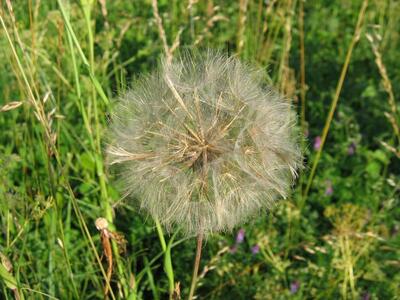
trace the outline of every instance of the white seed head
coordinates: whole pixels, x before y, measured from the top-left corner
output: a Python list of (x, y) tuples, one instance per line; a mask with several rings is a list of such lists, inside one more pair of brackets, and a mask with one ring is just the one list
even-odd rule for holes
[(107, 159), (109, 164), (120, 164), (118, 177), (125, 195), (135, 199), (141, 210), (156, 218), (169, 229), (180, 227), (185, 234), (211, 233), (231, 229), (272, 205), (278, 200), (287, 196), (302, 160), (295, 128), (296, 118), (288, 101), (264, 84), (262, 73), (240, 62), (237, 58), (229, 57), (213, 51), (202, 53), (181, 55), (170, 63), (164, 62), (156, 72), (135, 82), (131, 90), (121, 97), (116, 105), (108, 134)]

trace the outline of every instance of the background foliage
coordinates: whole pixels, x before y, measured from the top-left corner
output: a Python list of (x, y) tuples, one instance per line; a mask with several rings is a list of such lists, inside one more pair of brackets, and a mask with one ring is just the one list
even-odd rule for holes
[[(269, 82), (284, 93), (298, 109), (302, 128), (308, 139), (305, 143), (306, 165), (291, 198), (234, 233), (213, 236), (204, 245), (197, 297), (202, 299), (398, 299), (400, 292), (399, 190), (400, 186), (399, 107), (396, 101), (400, 91), (400, 62), (399, 57), (400, 1), (387, 0), (353, 1), (251, 0), (229, 1), (128, 1), (2, 0), (0, 8), (0, 133), (0, 255), (0, 296), (6, 299), (97, 299), (103, 297), (107, 264), (102, 243), (94, 222), (99, 217), (106, 217), (111, 224), (109, 230), (126, 239), (126, 249), (114, 243), (114, 259), (110, 298), (163, 299), (168, 297), (168, 278), (163, 259), (163, 248), (153, 222), (140, 216), (129, 201), (121, 200), (113, 184), (113, 177), (104, 166), (102, 137), (114, 98), (129, 87), (129, 83), (140, 73), (150, 72), (166, 50), (213, 47), (235, 54), (264, 69)], [(182, 296), (186, 298), (190, 282), (195, 245), (194, 239), (180, 240), (179, 235), (165, 237), (171, 248), (174, 280), (179, 283)], [(165, 31), (166, 45), (160, 37), (160, 24)], [(156, 19), (154, 7), (158, 8), (161, 24)], [(343, 86), (337, 85), (342, 72)]]

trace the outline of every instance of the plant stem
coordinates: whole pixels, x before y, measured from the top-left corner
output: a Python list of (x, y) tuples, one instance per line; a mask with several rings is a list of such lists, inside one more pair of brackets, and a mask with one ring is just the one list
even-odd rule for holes
[(336, 89), (334, 97), (332, 102), (330, 108), (322, 133), (321, 138), (321, 144), (318, 150), (309, 175), (306, 187), (303, 194), (302, 201), (300, 207), (300, 211), (304, 205), (309, 191), (311, 187), (316, 170), (319, 162), (326, 139), (330, 128), (340, 95), (347, 72), (350, 62), (354, 47), (359, 40), (363, 22), (366, 10), (368, 4), (368, 0), (364, 0), (359, 13), (352, 40), (348, 49), (345, 60)]
[(202, 249), (203, 233), (200, 233), (197, 237), (197, 242), (196, 255), (194, 264), (193, 273), (190, 291), (189, 295), (188, 300), (192, 300), (193, 298), (197, 282), (197, 278), (200, 262)]
[[(306, 136), (307, 125), (306, 124), (306, 90), (305, 55), (304, 32), (304, 0), (300, 0), (299, 9), (299, 17), (298, 21), (299, 25), (298, 31), (299, 29), (300, 59), (300, 98), (301, 102), (300, 121), (302, 138), (301, 139), (301, 150), (305, 153), (306, 145), (304, 136)], [(300, 170), (299, 182), (300, 190), (300, 195), (302, 198), (303, 194), (304, 175), (303, 170)]]
[(173, 240), (174, 236), (172, 237), (168, 243), (168, 246), (167, 244), (164, 237), (161, 225), (158, 219), (156, 217), (155, 221), (157, 232), (158, 233), (163, 252), (164, 252), (164, 270), (168, 278), (169, 288), (169, 299), (172, 299), (174, 291), (174, 275), (171, 257), (171, 243)]

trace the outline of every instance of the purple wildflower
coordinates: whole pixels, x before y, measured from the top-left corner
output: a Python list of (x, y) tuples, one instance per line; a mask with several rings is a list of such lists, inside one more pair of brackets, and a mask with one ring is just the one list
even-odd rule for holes
[(318, 136), (314, 139), (314, 142), (313, 147), (315, 151), (318, 151), (320, 149), (322, 142), (321, 138), (322, 137)]
[(332, 183), (329, 179), (326, 183), (325, 195), (327, 196), (331, 196), (333, 193), (333, 188)]
[(349, 146), (347, 150), (348, 155), (350, 155), (350, 156), (354, 154), (356, 150), (356, 145), (353, 141)]
[(361, 299), (364, 300), (370, 300), (371, 296), (370, 298), (371, 295), (367, 292), (364, 292)]
[(243, 242), (244, 240), (245, 233), (244, 229), (240, 229), (237, 234), (236, 239), (236, 244), (239, 244)]
[(254, 255), (258, 253), (259, 253), (260, 249), (259, 245), (257, 244), (255, 245), (251, 248), (252, 255), (253, 253)]
[(293, 281), (290, 285), (290, 293), (293, 294), (294, 294), (299, 290), (300, 286), (300, 282), (297, 280), (295, 281)]

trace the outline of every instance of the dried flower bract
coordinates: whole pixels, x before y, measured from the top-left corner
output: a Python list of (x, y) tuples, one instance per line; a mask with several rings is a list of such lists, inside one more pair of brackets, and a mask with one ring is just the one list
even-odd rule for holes
[(170, 63), (164, 62), (158, 71), (135, 82), (131, 90), (121, 97), (115, 107), (109, 132), (107, 149), (108, 163), (121, 165), (119, 179), (126, 195), (135, 198), (142, 209), (165, 225), (168, 230), (178, 225), (187, 234), (209, 233), (231, 229), (286, 196), (296, 175), (296, 171), (301, 164), (301, 155), (295, 130), (296, 118), (288, 101), (264, 84), (262, 73), (240, 62), (237, 58), (229, 57), (217, 52), (208, 51), (201, 54), (184, 53)]

